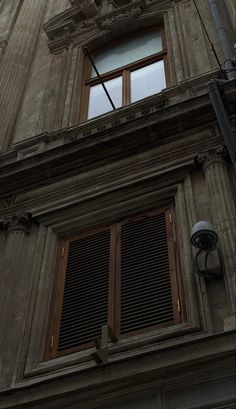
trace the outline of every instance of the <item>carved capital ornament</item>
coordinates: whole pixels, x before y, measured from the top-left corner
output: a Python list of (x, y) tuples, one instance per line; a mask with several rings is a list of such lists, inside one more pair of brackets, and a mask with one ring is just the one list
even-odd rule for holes
[(144, 4), (143, 0), (137, 0), (139, 1), (132, 2), (128, 2), (128, 4), (118, 9), (115, 9), (113, 12), (105, 14), (105, 15), (96, 19), (96, 24), (97, 22), (98, 27), (104, 30), (110, 30), (114, 28), (115, 27), (120, 27), (126, 24), (131, 20), (135, 19), (142, 14), (144, 6)]
[(200, 153), (197, 157), (197, 162), (203, 169), (204, 170), (210, 166), (211, 166), (217, 163), (225, 163), (227, 156), (227, 152), (224, 146), (219, 146), (221, 147), (214, 148)]
[(32, 224), (32, 217), (31, 213), (27, 212), (23, 212), (25, 213), (20, 213), (12, 216), (3, 220), (2, 225), (2, 227), (7, 233), (8, 234), (12, 232), (20, 232), (25, 234), (25, 235), (29, 233), (30, 228)]

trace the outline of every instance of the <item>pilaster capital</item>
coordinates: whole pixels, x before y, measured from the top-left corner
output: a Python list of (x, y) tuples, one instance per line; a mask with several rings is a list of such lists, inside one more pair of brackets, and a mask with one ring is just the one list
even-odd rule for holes
[(209, 167), (217, 163), (225, 164), (226, 163), (227, 153), (226, 149), (223, 145), (219, 147), (210, 149), (206, 151), (200, 153), (197, 157), (197, 163), (202, 167), (204, 171)]
[(4, 40), (2, 41), (0, 41), (0, 55), (3, 55), (7, 46), (7, 42)]
[(29, 232), (30, 228), (32, 224), (32, 217), (31, 213), (27, 212), (23, 212), (14, 215), (5, 219), (2, 223), (2, 227), (7, 233), (8, 234), (12, 232), (21, 232), (25, 234), (26, 236)]

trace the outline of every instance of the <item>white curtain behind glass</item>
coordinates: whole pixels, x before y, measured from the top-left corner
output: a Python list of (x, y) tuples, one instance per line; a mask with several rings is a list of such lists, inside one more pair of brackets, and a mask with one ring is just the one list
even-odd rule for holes
[[(122, 42), (109, 46), (109, 44), (99, 53), (94, 53), (93, 59), (98, 70), (100, 75), (138, 60), (144, 58), (162, 51), (162, 41), (161, 37), (160, 32), (156, 31), (147, 31), (133, 37), (129, 38), (125, 38)], [(96, 75), (93, 69), (91, 76), (96, 76)]]

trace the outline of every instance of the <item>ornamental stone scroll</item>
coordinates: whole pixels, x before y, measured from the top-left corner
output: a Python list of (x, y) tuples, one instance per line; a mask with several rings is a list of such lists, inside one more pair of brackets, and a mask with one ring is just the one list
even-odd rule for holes
[(141, 15), (144, 7), (144, 5), (143, 1), (139, 0), (138, 1), (132, 2), (125, 6), (120, 9), (117, 9), (114, 11), (96, 19), (97, 26), (103, 30), (112, 30), (115, 28), (119, 28), (128, 24), (132, 23), (133, 19), (134, 20)]

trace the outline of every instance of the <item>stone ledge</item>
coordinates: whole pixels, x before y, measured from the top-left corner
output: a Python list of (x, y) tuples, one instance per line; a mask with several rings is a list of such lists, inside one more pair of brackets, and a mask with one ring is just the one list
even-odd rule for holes
[[(195, 129), (203, 131), (206, 126), (209, 130), (209, 136), (212, 135), (214, 146), (222, 141), (220, 136), (210, 129), (214, 129), (216, 120), (208, 95), (204, 89), (207, 79), (213, 73), (209, 73), (203, 82), (197, 78), (193, 80), (199, 91), (199, 80), (202, 85), (202, 92), (190, 98), (184, 94), (186, 98), (174, 103), (175, 96), (179, 91), (178, 87), (166, 89), (159, 94), (109, 113), (105, 115), (75, 126), (36, 136), (16, 144), (11, 151), (0, 155), (1, 183), (2, 195), (7, 196), (10, 188), (17, 189), (17, 177), (25, 185), (32, 184), (37, 175), (37, 183), (39, 183), (39, 174), (41, 179), (57, 177), (64, 175), (66, 171), (71, 171), (86, 166), (86, 168), (91, 167), (97, 163), (105, 160), (104, 153), (106, 149), (107, 154), (112, 151), (112, 158), (117, 160), (123, 156), (132, 155), (140, 150), (144, 143), (147, 150), (170, 143), (175, 143), (177, 134), (183, 140)], [(235, 83), (231, 83), (224, 86), (224, 92), (230, 105), (234, 99), (235, 91)], [(210, 142), (206, 140), (201, 147), (207, 149)], [(194, 148), (194, 144), (185, 148), (188, 150)], [(106, 163), (111, 159), (109, 154), (106, 158)]]
[[(54, 401), (54, 407), (63, 407), (67, 408), (71, 405), (86, 402), (88, 397), (92, 400), (94, 395), (99, 396), (104, 393), (113, 385), (112, 394), (124, 388), (132, 388), (134, 380), (136, 385), (155, 382), (156, 387), (165, 384), (165, 388), (169, 385), (173, 390), (173, 379), (179, 381), (183, 387), (199, 382), (199, 373), (204, 369), (206, 381), (219, 379), (225, 375), (230, 376), (235, 370), (231, 360), (234, 355), (235, 341), (234, 334), (221, 334), (214, 335), (206, 334), (193, 340), (187, 344), (172, 347), (165, 350), (139, 357), (135, 356), (127, 361), (127, 357), (123, 362), (105, 364), (99, 367), (88, 368), (85, 372), (80, 374), (79, 381), (76, 366), (70, 369), (76, 373), (52, 373), (47, 376), (39, 376), (34, 379), (30, 379), (15, 383), (9, 391), (3, 391), (0, 395), (1, 409), (15, 408), (24, 406), (49, 408), (52, 403), (52, 396)], [(194, 376), (188, 377), (190, 369)], [(225, 361), (222, 367), (222, 357)], [(205, 378), (201, 377), (201, 382)]]
[[(137, 102), (110, 112), (106, 114), (88, 121), (69, 128), (60, 129), (49, 133), (40, 134), (21, 142), (16, 143), (12, 151), (4, 154), (0, 155), (0, 164), (4, 162), (5, 157), (8, 164), (11, 156), (14, 161), (15, 159), (14, 151), (17, 152), (17, 159), (22, 159), (57, 147), (78, 140), (93, 138), (93, 139), (106, 131), (116, 131), (126, 124), (132, 124), (132, 127), (137, 122), (144, 117), (148, 119), (152, 117), (155, 113), (160, 114), (165, 112), (165, 108), (178, 107), (178, 104), (191, 104), (191, 97), (189, 97), (189, 93), (195, 96), (206, 94), (206, 82), (211, 78), (217, 76), (217, 72), (213, 71), (206, 74), (206, 75), (190, 79), (183, 82), (179, 86), (170, 87), (157, 94)], [(33, 145), (35, 148), (33, 152)], [(21, 150), (23, 150), (21, 155)], [(158, 125), (158, 116), (157, 123)]]
[(224, 319), (224, 330), (227, 331), (236, 330), (236, 315), (234, 315), (236, 314), (232, 315)]

